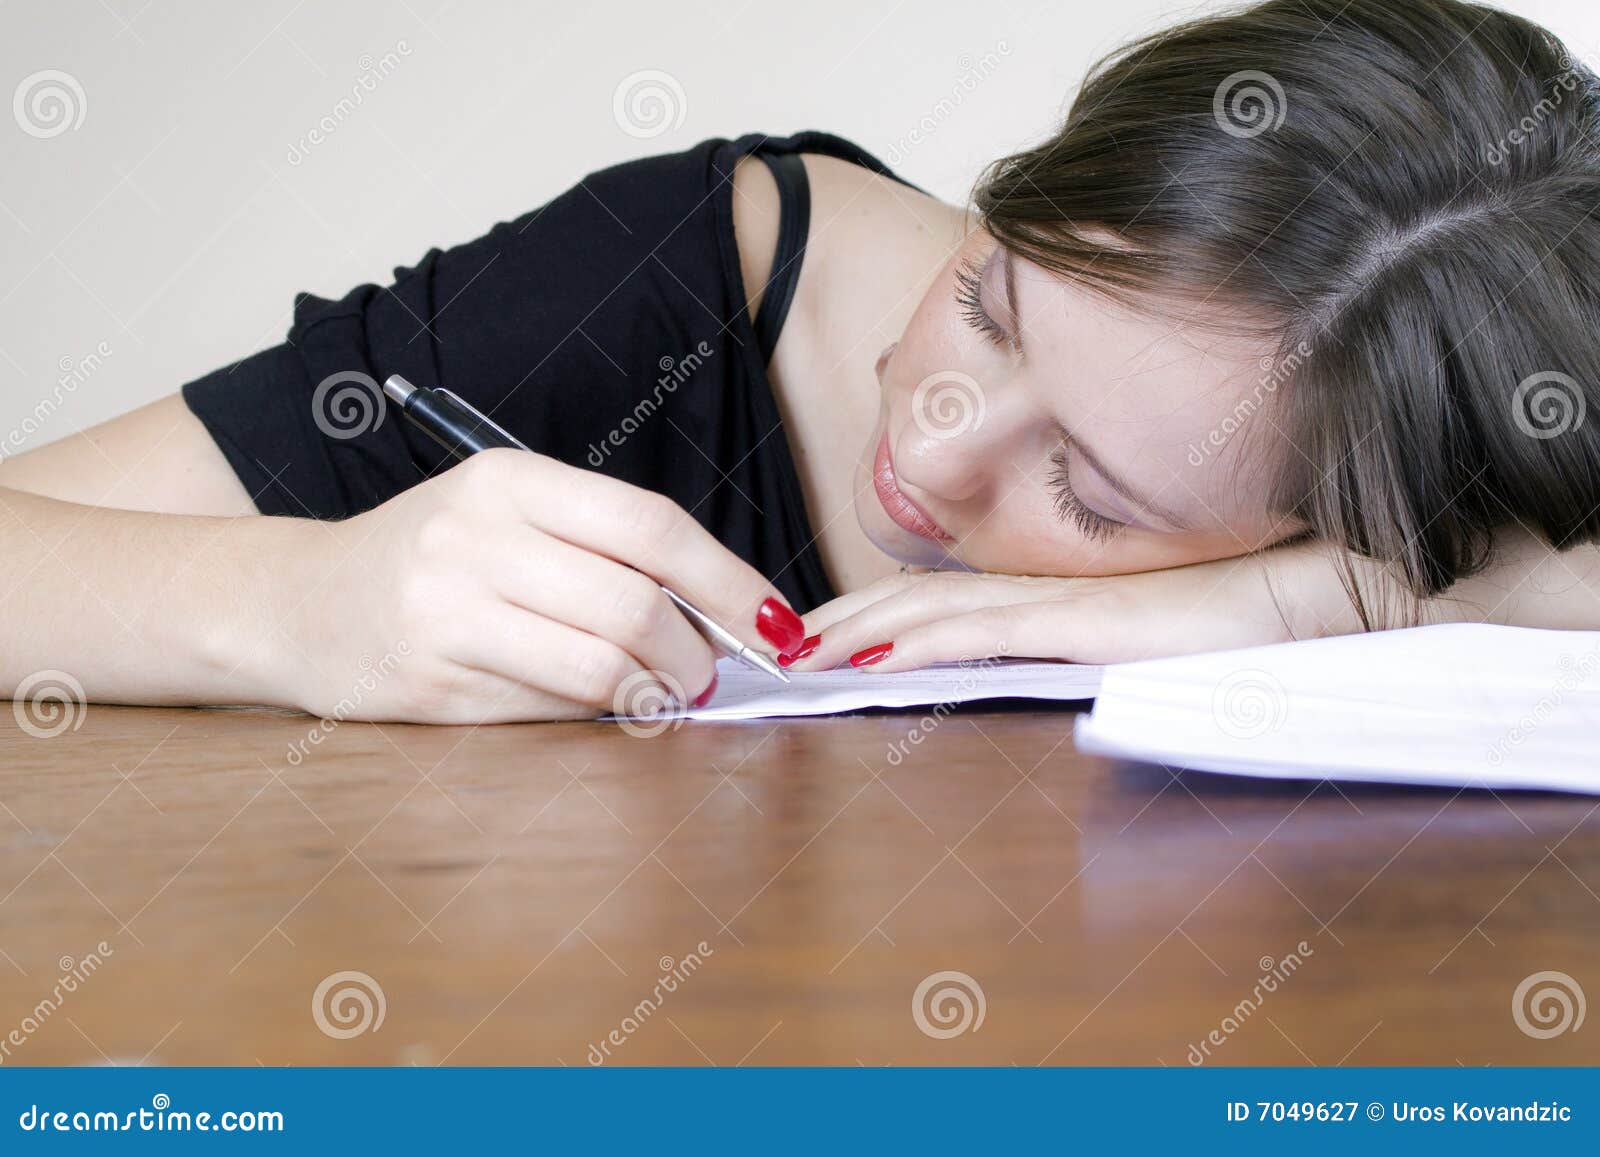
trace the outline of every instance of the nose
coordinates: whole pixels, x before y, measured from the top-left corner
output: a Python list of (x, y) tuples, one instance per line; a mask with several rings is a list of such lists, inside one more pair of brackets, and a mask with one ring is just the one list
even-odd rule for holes
[(987, 387), (963, 371), (939, 371), (925, 377), (911, 393), (909, 420), (898, 435), (894, 456), (897, 472), (904, 483), (946, 501), (956, 502), (971, 498), (1008, 470), (1009, 450), (1021, 441), (1028, 413), (1020, 398), (1009, 398), (1001, 391)]

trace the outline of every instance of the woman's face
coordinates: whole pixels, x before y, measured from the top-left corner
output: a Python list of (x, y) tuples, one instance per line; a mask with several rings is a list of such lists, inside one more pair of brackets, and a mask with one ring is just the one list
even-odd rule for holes
[(1056, 576), (1131, 573), (1238, 555), (1269, 545), (1300, 529), (1268, 512), (1265, 463), (1292, 451), (1273, 423), (1272, 394), (1279, 382), (1267, 347), (1216, 336), (1174, 321), (1140, 317), (1014, 256), (980, 229), (971, 234), (929, 289), (899, 342), (882, 352), (877, 369), (882, 391), (879, 423), (860, 460), (856, 505), (863, 531), (886, 554), (915, 565)]

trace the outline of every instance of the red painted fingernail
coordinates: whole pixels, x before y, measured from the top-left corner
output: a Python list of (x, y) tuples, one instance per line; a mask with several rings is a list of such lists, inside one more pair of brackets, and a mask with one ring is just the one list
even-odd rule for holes
[(852, 655), (849, 661), (852, 666), (858, 668), (874, 664), (881, 661), (889, 656), (893, 648), (893, 642), (875, 644)]
[(712, 698), (718, 686), (718, 676), (714, 672), (711, 682), (691, 703), (691, 708), (697, 709), (705, 706)]
[(796, 652), (777, 655), (777, 661), (780, 666), (786, 668), (798, 661), (808, 656), (816, 650), (820, 642), (820, 635), (813, 635), (806, 638)]
[(802, 646), (804, 639), (804, 627), (801, 619), (790, 609), (774, 598), (767, 598), (757, 612), (756, 623), (759, 633), (782, 654), (793, 654)]

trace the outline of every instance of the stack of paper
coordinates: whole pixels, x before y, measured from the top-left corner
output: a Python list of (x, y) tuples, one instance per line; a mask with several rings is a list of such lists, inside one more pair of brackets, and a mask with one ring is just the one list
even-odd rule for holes
[(1486, 625), (1450, 624), (1097, 667), (1057, 663), (985, 660), (888, 675), (847, 669), (793, 674), (786, 686), (726, 659), (719, 664), (720, 688), (711, 705), (687, 713), (694, 719), (747, 719), (837, 713), (876, 707), (915, 707), (1004, 697), (1070, 702), (1099, 697), (1091, 715), (1078, 721), (1075, 739), (1080, 750), (1195, 769), (1274, 778), (1320, 778), (1458, 786), (1549, 789), (1600, 794), (1600, 632), (1551, 631)]
[(1079, 723), (1075, 742), (1083, 750), (1196, 769), (1279, 778), (1321, 778), (1501, 788), (1539, 788), (1600, 794), (1600, 632), (1551, 631), (1484, 625), (1451, 624), (1123, 664), (1107, 668), (1093, 714)]

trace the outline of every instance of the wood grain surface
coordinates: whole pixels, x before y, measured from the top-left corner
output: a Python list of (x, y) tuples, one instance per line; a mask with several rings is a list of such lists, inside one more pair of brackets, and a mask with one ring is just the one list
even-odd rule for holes
[(310, 745), (317, 720), (271, 712), (88, 707), (52, 736), (0, 729), (0, 1058), (7, 1064), (885, 1064), (1564, 1064), (1600, 1062), (1600, 1024), (1543, 1035), (1562, 1015), (1548, 988), (1600, 995), (1600, 819), (1590, 798), (1260, 782), (1109, 762), (1074, 752), (1072, 712), (971, 712), (678, 726), (644, 739), (609, 723), (453, 728), (344, 723)]

